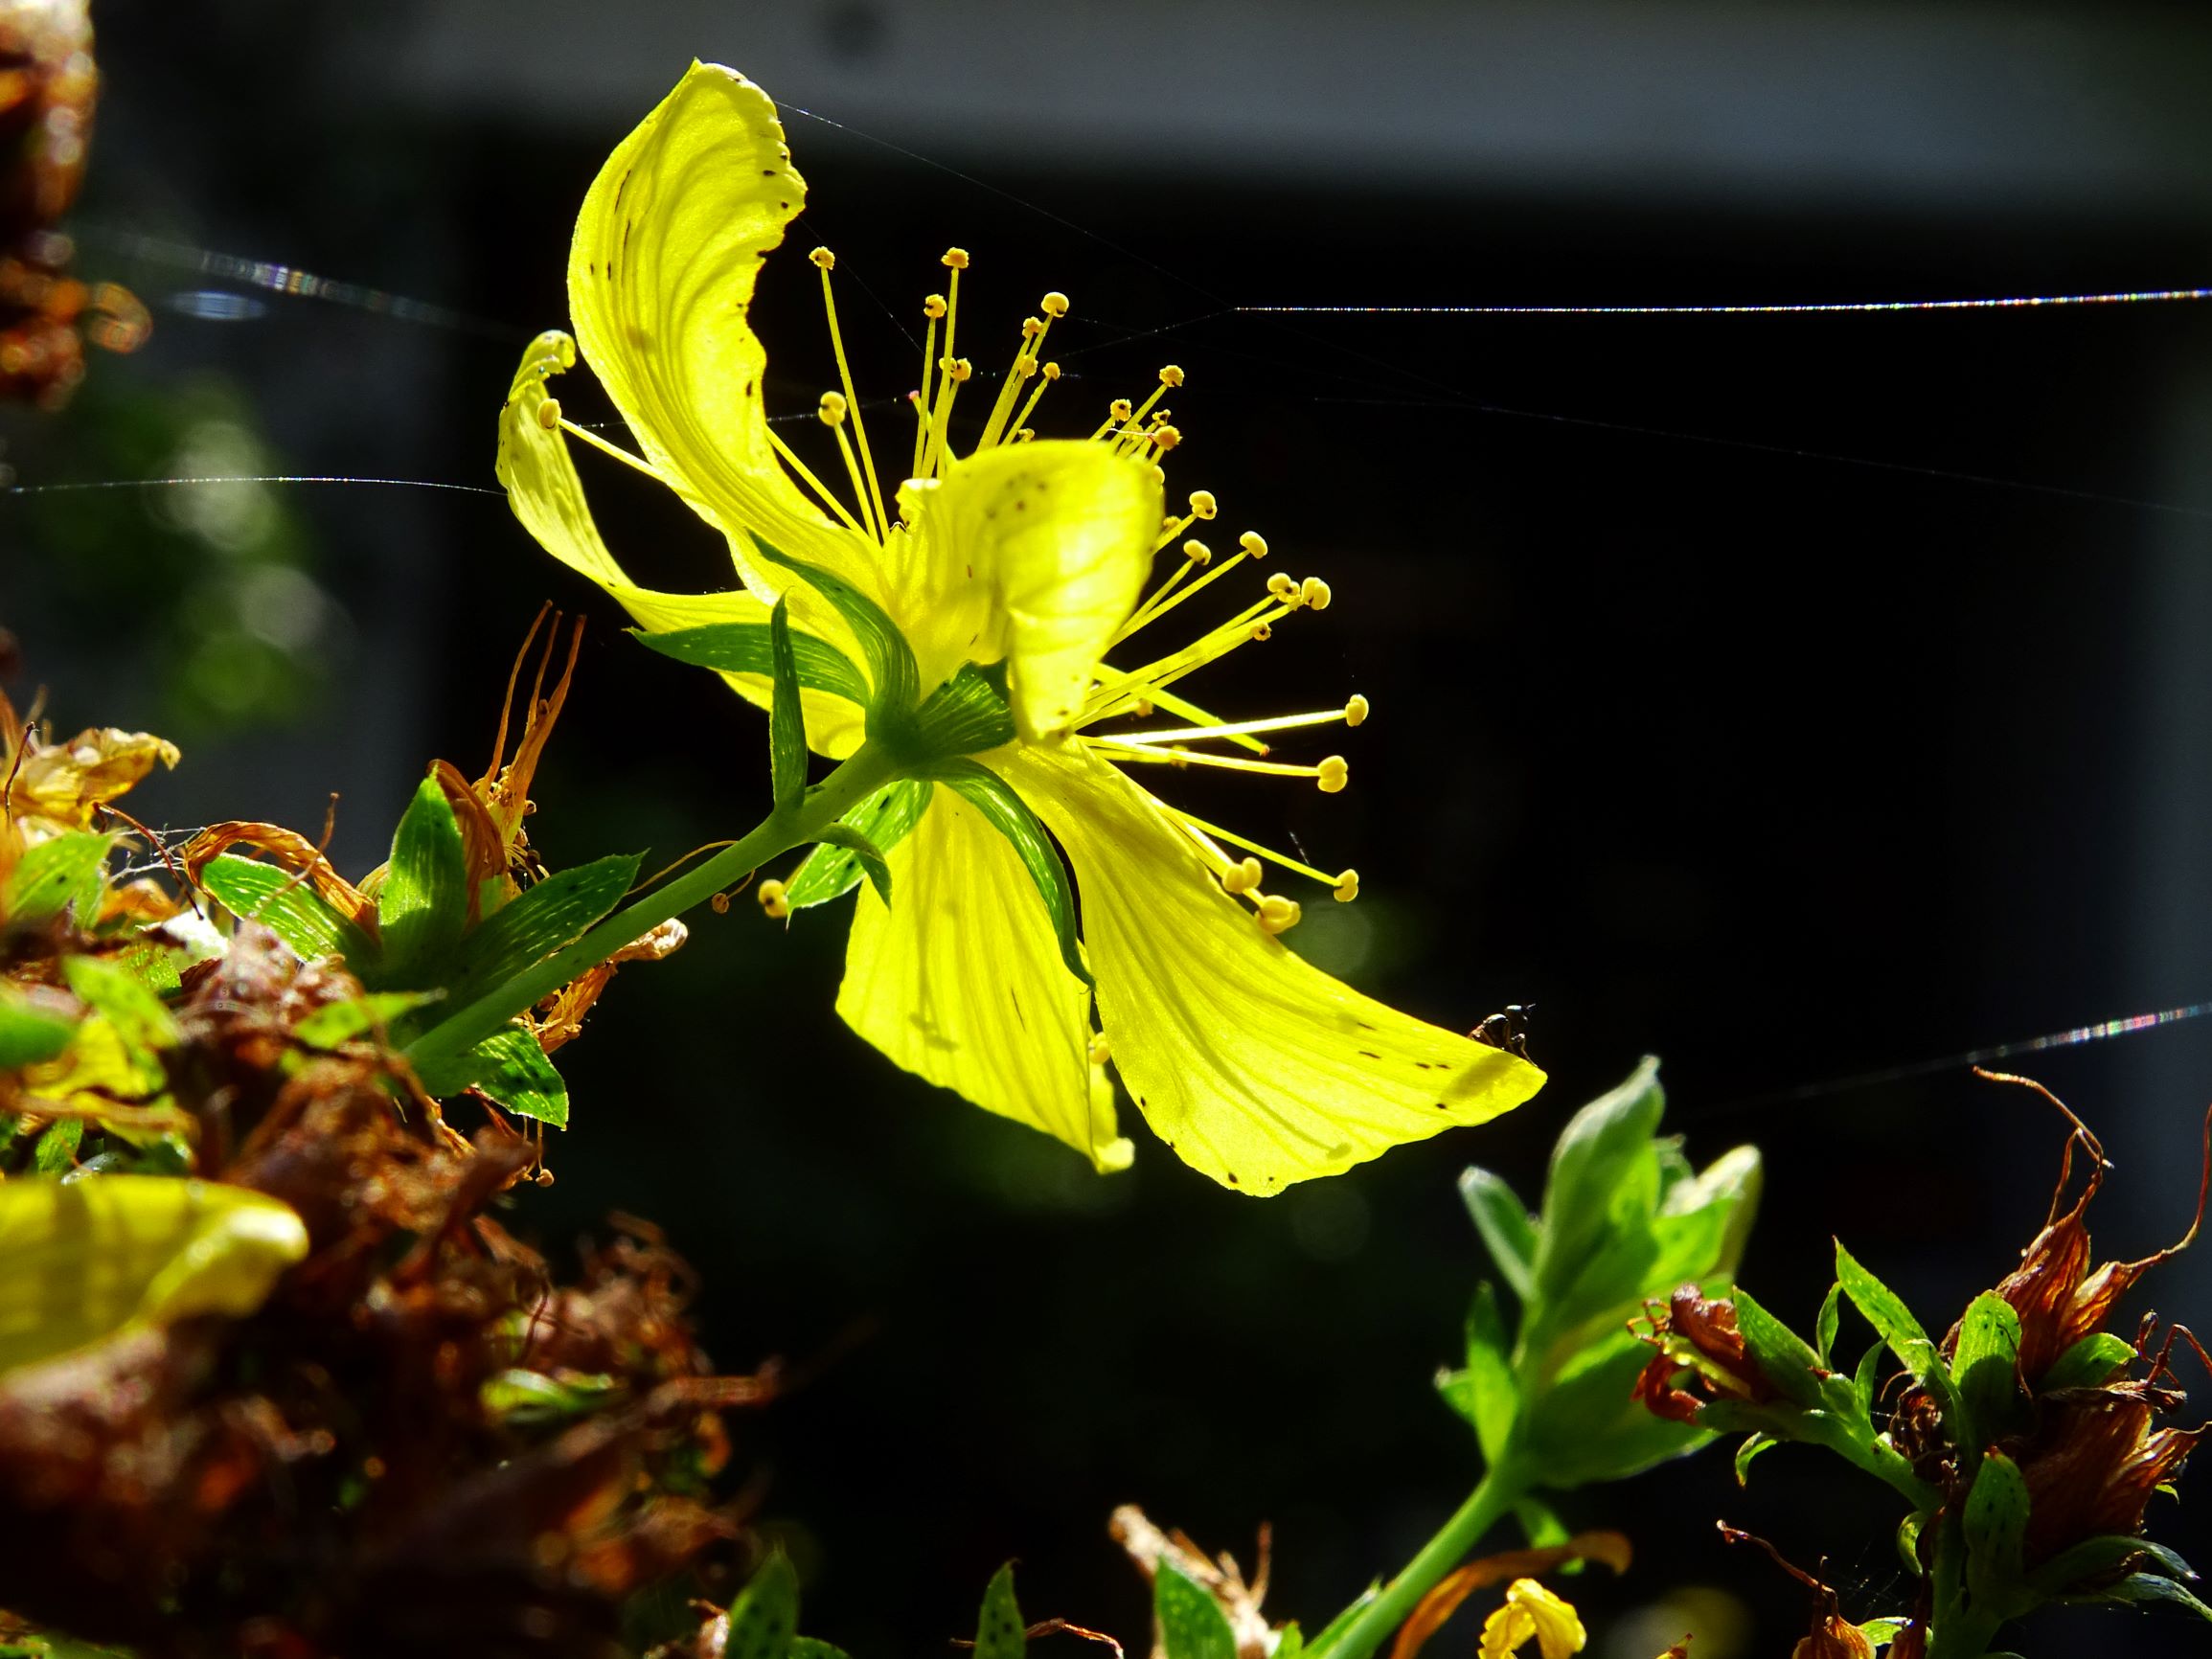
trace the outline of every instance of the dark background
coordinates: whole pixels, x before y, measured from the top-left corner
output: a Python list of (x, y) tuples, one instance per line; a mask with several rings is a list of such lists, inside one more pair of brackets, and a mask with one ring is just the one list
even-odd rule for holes
[[(80, 236), (85, 272), (125, 280), (155, 307), (156, 337), (133, 359), (103, 359), (66, 415), (0, 423), (21, 492), (0, 497), (0, 610), (60, 721), (163, 730), (187, 759), (132, 803), (156, 823), (265, 817), (313, 831), (335, 789), (340, 866), (365, 872), (429, 756), (482, 767), (511, 654), (542, 598), (592, 618), (575, 698), (540, 779), (533, 832), (554, 863), (737, 834), (765, 807), (763, 722), (705, 679), (631, 646), (613, 608), (537, 552), (493, 495), (356, 485), (51, 491), (50, 484), (266, 471), (490, 485), (494, 419), (523, 339), (565, 319), (561, 269), (576, 205), (603, 156), (698, 55), (738, 65), (803, 112), (786, 118), (810, 207), (762, 284), (773, 401), (802, 419), (833, 375), (804, 249), (832, 245), (863, 394), (902, 394), (940, 250), (968, 246), (963, 348), (988, 371), (1047, 286), (1074, 296), (1044, 429), (1081, 431), (1171, 359), (1186, 368), (1170, 489), (1218, 492), (1217, 548), (1260, 528), (1287, 571), (1326, 576), (1337, 602), (1207, 677), (1197, 694), (1235, 718), (1370, 696), (1345, 796), (1238, 779), (1177, 798), (1365, 878), (1357, 906), (1313, 903), (1292, 941), (1365, 988), (1448, 1025), (1531, 1000), (1551, 1087), (1524, 1111), (1266, 1202), (1229, 1195), (1184, 1170), (1135, 1123), (1137, 1168), (1102, 1181), (1050, 1143), (898, 1074), (834, 1019), (842, 917), (700, 916), (680, 958), (623, 975), (568, 1061), (577, 1121), (517, 1224), (557, 1242), (622, 1209), (658, 1219), (702, 1270), (708, 1344), (727, 1365), (833, 1355), (815, 1381), (744, 1426), (743, 1452), (809, 1580), (808, 1627), (862, 1654), (945, 1651), (999, 1560), (1019, 1557), (1023, 1607), (1144, 1640), (1143, 1588), (1103, 1532), (1121, 1501), (1238, 1554), (1273, 1519), (1277, 1614), (1317, 1625), (1441, 1522), (1477, 1472), (1471, 1438), (1431, 1394), (1482, 1261), (1452, 1177), (1480, 1160), (1533, 1196), (1564, 1115), (1654, 1050), (1697, 1161), (1756, 1139), (1770, 1186), (1744, 1277), (1770, 1306), (1809, 1324), (1836, 1232), (1938, 1323), (2002, 1274), (2042, 1216), (2062, 1135), (2046, 1108), (1950, 1067), (1863, 1087), (1801, 1087), (2212, 994), (2212, 329), (2190, 306), (1832, 317), (1249, 317), (1235, 305), (1806, 302), (2193, 286), (2212, 268), (2212, 31), (2159, 11), (1663, 6), (961, 5), (202, 7), (98, 6), (106, 93)], [(1577, 1587), (1606, 1659), (1642, 1659), (1696, 1624), (1699, 1659), (1778, 1651), (1800, 1631), (1797, 1593), (1713, 1534), (1720, 1514), (1829, 1568), (1858, 1616), (1897, 1609), (1887, 1497), (1807, 1451), (1780, 1452), (1739, 1492), (1720, 1453), (1562, 1501), (1573, 1523), (1624, 1527), (1641, 1553), (1629, 1578)], [(2179, 1234), (2193, 1197), (2212, 1028), (2191, 1025), (2021, 1059), (2094, 1123), (2116, 1161), (2098, 1242), (2138, 1255)], [(719, 586), (724, 555), (672, 499), (584, 460), (607, 540), (648, 580)], [(2189, 1625), (2081, 1613), (2024, 1630), (2029, 1652), (2192, 1652)], [(179, 249), (262, 258), (443, 309), (286, 295)], [(2202, 1256), (2154, 1280), (2148, 1305), (2211, 1323)], [(2155, 1511), (2167, 1540), (2207, 1555), (2201, 1498)], [(1693, 1585), (1724, 1585), (1746, 1613), (1676, 1602)]]

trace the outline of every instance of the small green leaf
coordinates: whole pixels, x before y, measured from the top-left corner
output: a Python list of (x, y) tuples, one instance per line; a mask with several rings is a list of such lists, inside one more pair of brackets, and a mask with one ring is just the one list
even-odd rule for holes
[(930, 759), (965, 756), (996, 748), (1015, 739), (1015, 721), (1002, 691), (970, 663), (939, 688), (924, 701), (917, 716), (917, 744), (920, 752)]
[(2081, 1339), (2060, 1355), (2035, 1384), (2038, 1394), (2062, 1389), (2098, 1386), (2107, 1382), (2136, 1356), (2133, 1345), (2115, 1333), (2100, 1330)]
[(1894, 1641), (1911, 1621), (1906, 1616), (1884, 1616), (1863, 1622), (1858, 1627), (1868, 1643), (1876, 1647), (1881, 1647)]
[(1038, 821), (1010, 786), (995, 774), (971, 760), (954, 759), (935, 762), (928, 775), (965, 799), (1014, 845), (1044, 901), (1053, 925), (1064, 966), (1086, 986), (1093, 982), (1079, 947), (1075, 893), (1060, 854)]
[[(866, 837), (879, 852), (887, 853), (911, 831), (928, 807), (935, 785), (927, 779), (904, 779), (878, 789), (839, 821)], [(787, 885), (786, 903), (790, 909), (812, 907), (843, 896), (864, 877), (858, 856), (842, 847), (826, 842), (817, 845), (798, 867)]]
[(1223, 1611), (1212, 1595), (1163, 1559), (1156, 1569), (1154, 1605), (1164, 1659), (1238, 1659), (1234, 1635)]
[(796, 1631), (799, 1599), (797, 1574), (780, 1549), (772, 1554), (730, 1606), (725, 1659), (787, 1659)]
[(774, 805), (779, 813), (795, 807), (806, 790), (808, 753), (796, 662), (792, 647), (787, 597), (777, 601), (770, 617), (772, 693), (770, 711), (771, 781)]
[(1500, 1460), (1519, 1407), (1519, 1396), (1510, 1359), (1510, 1349), (1494, 1286), (1487, 1281), (1479, 1283), (1471, 1303), (1466, 1330), (1466, 1369), (1439, 1376), (1438, 1385), (1448, 1403), (1473, 1427), (1486, 1463), (1494, 1466)]
[(322, 1006), (301, 1019), (292, 1029), (293, 1037), (307, 1047), (324, 1050), (333, 1049), (371, 1032), (381, 1030), (410, 1011), (444, 998), (444, 991), (378, 992)]
[(1935, 1346), (1899, 1297), (1862, 1266), (1838, 1240), (1835, 1246), (1838, 1280), (1846, 1295), (1899, 1359), (1927, 1387), (1937, 1396), (1947, 1420), (1956, 1422), (1959, 1405), (1951, 1375)]
[(74, 1017), (37, 1006), (11, 989), (0, 986), (0, 1072), (37, 1064), (60, 1055), (68, 1046), (80, 1023)]
[(74, 956), (65, 960), (65, 975), (72, 990), (109, 1023), (125, 1048), (135, 1057), (148, 1059), (159, 1051), (176, 1046), (180, 1039), (176, 1022), (152, 990), (127, 967), (91, 957)]
[(1734, 1455), (1733, 1464), (1735, 1476), (1740, 1488), (1747, 1487), (1747, 1475), (1752, 1463), (1757, 1457), (1778, 1443), (1772, 1435), (1756, 1433), (1746, 1437), (1739, 1445)]
[(37, 1173), (47, 1175), (59, 1174), (72, 1167), (85, 1131), (83, 1120), (71, 1118), (55, 1122), (40, 1135), (34, 1147), (33, 1168)]
[[(1547, 1177), (1532, 1279), (1539, 1299), (1562, 1303), (1609, 1239), (1617, 1206), (1624, 1197), (1641, 1209), (1639, 1187), (1650, 1187), (1650, 1208), (1655, 1208), (1658, 1169), (1651, 1139), (1663, 1111), (1664, 1098), (1656, 1078), (1657, 1061), (1648, 1057), (1623, 1084), (1575, 1113), (1555, 1147)], [(1632, 1298), (1640, 1287), (1640, 1274), (1625, 1294)]]
[(2022, 1332), (2018, 1316), (2006, 1300), (1993, 1291), (1976, 1296), (1960, 1322), (1959, 1334), (1950, 1362), (1966, 1418), (1958, 1437), (1967, 1444), (1977, 1447), (1995, 1439), (2014, 1421), (2023, 1401), (2018, 1373)]
[(1525, 1303), (1532, 1293), (1537, 1237), (1536, 1222), (1505, 1180), (1486, 1170), (1472, 1166), (1462, 1172), (1459, 1182), (1461, 1197), (1499, 1273), (1514, 1294)]
[(2115, 1570), (2132, 1563), (2144, 1570), (2188, 1580), (2198, 1575), (2177, 1552), (2133, 1534), (2107, 1534), (2082, 1540), (2041, 1564), (2029, 1576), (2029, 1584), (2042, 1595), (2060, 1596), (2092, 1579), (2109, 1578)]
[(1859, 1417), (1870, 1421), (1876, 1384), (1879, 1378), (1881, 1356), (1886, 1351), (1885, 1345), (1878, 1342), (1864, 1352), (1855, 1371), (1851, 1387)]
[(456, 1072), (467, 1072), (457, 1082), (442, 1076), (436, 1087), (427, 1077), (420, 1079), (430, 1093), (443, 1096), (472, 1085), (510, 1112), (563, 1129), (569, 1125), (569, 1101), (565, 1083), (535, 1035), (520, 1025), (512, 1025), (468, 1049), (456, 1063)]
[(376, 951), (366, 931), (323, 902), (300, 876), (276, 867), (233, 854), (223, 854), (208, 862), (199, 873), (199, 885), (233, 915), (266, 925), (304, 959), (337, 954), (356, 975), (375, 970)]
[(1824, 1299), (1816, 1320), (1814, 1348), (1819, 1363), (1824, 1369), (1831, 1367), (1834, 1345), (1839, 1327), (1842, 1288), (1839, 1282), (1832, 1284)]
[(450, 1001), (461, 1008), (576, 940), (613, 910), (635, 883), (641, 859), (634, 855), (613, 855), (552, 874), (529, 887), (466, 936), (458, 951)]
[(1782, 1396), (1803, 1408), (1818, 1405), (1820, 1397), (1819, 1361), (1815, 1352), (1759, 1303), (1739, 1284), (1733, 1294), (1739, 1328), (1749, 1354)]
[(888, 908), (892, 900), (892, 879), (884, 854), (858, 830), (840, 823), (826, 827), (820, 833), (820, 840), (850, 853), (861, 868), (879, 900)]
[(1000, 1567), (991, 1579), (982, 1602), (973, 1651), (974, 1659), (1024, 1659), (1026, 1648), (1025, 1626), (1015, 1600), (1011, 1563)]
[(443, 983), (468, 919), (468, 887), (463, 838), (452, 807), (435, 778), (427, 778), (421, 784), (395, 833), (389, 863), (378, 898), (378, 922), (383, 957), (379, 978), (392, 989), (419, 989)]
[(1976, 1608), (2002, 1618), (2015, 1617), (2040, 1599), (2023, 1581), (2023, 1541), (2030, 1510), (2029, 1490), (2018, 1466), (2000, 1452), (1991, 1450), (1980, 1461), (1963, 1511), (1963, 1534), (1968, 1548), (1966, 1585)]
[(1281, 1627), (1277, 1633), (1277, 1645), (1270, 1659), (1299, 1659), (1306, 1646), (1299, 1626), (1294, 1621)]
[(1919, 1540), (1926, 1528), (1935, 1517), (1927, 1511), (1916, 1511), (1905, 1515), (1899, 1523), (1893, 1540), (1901, 1562), (1907, 1573), (1917, 1579), (1925, 1576), (1927, 1566), (1919, 1559)]
[[(773, 651), (770, 627), (764, 624), (730, 623), (660, 632), (630, 630), (641, 643), (675, 660), (722, 672), (773, 676)], [(796, 674), (801, 687), (841, 696), (865, 707), (869, 699), (868, 684), (856, 667), (835, 648), (802, 630), (792, 629), (791, 640)]]
[(99, 905), (105, 860), (114, 844), (114, 836), (87, 831), (71, 831), (34, 845), (21, 855), (0, 894), (0, 920), (15, 923), (41, 923), (74, 906), (80, 926), (90, 926)]
[(910, 647), (892, 621), (874, 601), (832, 573), (789, 557), (754, 532), (751, 537), (764, 558), (791, 572), (832, 606), (852, 628), (867, 662), (873, 690), (866, 701), (873, 727), (880, 720), (899, 722), (911, 714), (919, 697), (919, 672)]
[(479, 1400), (488, 1413), (513, 1426), (535, 1428), (554, 1426), (587, 1415), (603, 1406), (625, 1386), (611, 1375), (603, 1374), (564, 1374), (559, 1377), (522, 1368), (511, 1368), (486, 1379), (479, 1391)]
[(2172, 1579), (2155, 1574), (2144, 1573), (2131, 1576), (2092, 1595), (2076, 1599), (2090, 1602), (2109, 1602), (2139, 1606), (2159, 1603), (2174, 1605), (2207, 1622), (2212, 1622), (2212, 1608), (2182, 1584)]

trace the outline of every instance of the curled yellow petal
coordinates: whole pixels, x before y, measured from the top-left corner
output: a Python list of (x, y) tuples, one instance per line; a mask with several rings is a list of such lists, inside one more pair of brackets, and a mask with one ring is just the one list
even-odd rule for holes
[(59, 1355), (140, 1322), (164, 1322), (205, 1312), (239, 1317), (259, 1307), (284, 1268), (305, 1258), (309, 1245), (304, 1223), (287, 1205), (248, 1189), (179, 1177), (103, 1174), (65, 1183), (24, 1178), (0, 1184), (0, 1257), (9, 1266), (0, 1279), (0, 1371)]
[(1124, 1080), (1156, 1132), (1190, 1165), (1227, 1186), (1264, 1195), (1293, 1182), (1341, 1171), (1394, 1146), (1497, 1116), (1534, 1095), (1544, 1075), (1524, 1059), (1411, 1017), (1344, 986), (1284, 947), (1206, 873), (1186, 838), (1135, 784), (1077, 746), (1016, 745), (993, 761), (1059, 839), (1074, 864), (1102, 1025)]
[(1089, 1055), (1089, 991), (1062, 966), (1051, 922), (1031, 877), (1006, 839), (959, 796), (941, 786), (913, 830), (888, 852), (894, 903), (887, 909), (868, 887), (860, 891), (836, 1010), (852, 1028), (901, 1066), (993, 1112), (1029, 1124), (1080, 1150), (1103, 1171), (1128, 1165), (1132, 1148), (1116, 1131), (1110, 1088), (1095, 1092), (1096, 1072)]

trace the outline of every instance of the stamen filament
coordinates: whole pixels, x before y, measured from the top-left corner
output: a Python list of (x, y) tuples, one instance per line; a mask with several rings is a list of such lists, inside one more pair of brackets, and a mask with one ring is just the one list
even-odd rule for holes
[(914, 403), (917, 423), (910, 477), (925, 476), (923, 470), (925, 444), (929, 430), (931, 407), (931, 378), (936, 357), (937, 318), (945, 312), (944, 302), (932, 294), (924, 303), (926, 325), (921, 384)]
[(1204, 575), (1171, 598), (1170, 591), (1174, 585), (1173, 578), (1150, 600), (1140, 606), (1113, 638), (1112, 643), (1118, 644), (1178, 606), (1232, 569), (1249, 556), (1241, 551), (1212, 568)]
[(1339, 876), (1317, 869), (1273, 851), (1263, 845), (1173, 807), (1163, 807), (1168, 813), (1195, 831), (1224, 841), (1252, 852), (1285, 869), (1333, 888), (1339, 884)]
[(771, 427), (766, 430), (769, 443), (783, 461), (832, 513), (850, 529), (862, 535), (872, 535), (870, 530), (857, 521), (842, 501), (827, 489), (782, 438)]
[(1325, 769), (1317, 764), (1302, 764), (1247, 760), (1184, 749), (1161, 750), (1143, 744), (1085, 734), (1083, 742), (1120, 751), (1111, 758), (1118, 763), (1133, 762), (1159, 763), (1175, 765), (1194, 764), (1275, 776), (1321, 778)]
[(560, 429), (609, 456), (665, 484), (665, 480), (650, 463), (587, 428), (562, 418), (559, 421)]
[(1242, 722), (1194, 726), (1140, 732), (1095, 734), (1099, 739), (1128, 743), (1153, 743), (1188, 740), (1226, 739), (1234, 736), (1288, 730), (1339, 722), (1346, 718), (1344, 710), (1337, 709), (1308, 714), (1286, 716)]
[[(817, 250), (817, 262), (821, 271), (824, 301), (832, 347), (864, 467), (865, 489), (855, 484), (863, 515), (873, 510), (876, 538), (879, 543), (886, 538), (889, 524), (866, 434), (860, 407), (842, 340), (833, 299), (831, 271), (833, 261), (825, 250)], [(846, 441), (840, 428), (839, 437), (840, 447), (846, 447)]]
[(1047, 387), (1058, 376), (1056, 364), (1047, 362), (1037, 378), (1037, 384), (1019, 413), (1012, 422), (1016, 433), (1028, 426), (1032, 416)]
[[(832, 431), (864, 518), (870, 513), (874, 480), (871, 468), (864, 485), (862, 460), (855, 455), (852, 442), (847, 436), (843, 421), (832, 424)], [(866, 533), (880, 545), (885, 539), (886, 530), (884, 522), (879, 517), (864, 528)], [(882, 509), (879, 499), (873, 502), (873, 511), (880, 515)], [(855, 427), (858, 424), (857, 411), (854, 409)]]

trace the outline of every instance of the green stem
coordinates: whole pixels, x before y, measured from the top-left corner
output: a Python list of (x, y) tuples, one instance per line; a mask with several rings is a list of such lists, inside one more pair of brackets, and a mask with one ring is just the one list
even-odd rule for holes
[(1336, 1637), (1315, 1652), (1314, 1659), (1366, 1659), (1394, 1635), (1423, 1598), (1466, 1557), (1482, 1535), (1524, 1495), (1525, 1485), (1508, 1461), (1493, 1466), (1462, 1505), (1403, 1569), (1344, 1625)]
[(673, 917), (704, 901), (775, 855), (819, 838), (820, 832), (898, 774), (895, 761), (876, 746), (864, 745), (822, 782), (723, 851), (601, 921), (571, 944), (507, 980), (478, 999), (451, 1012), (406, 1047), (404, 1054), (419, 1072), (434, 1074), (578, 976)]

